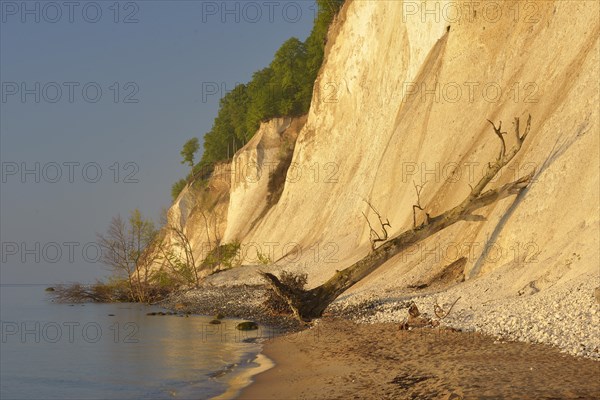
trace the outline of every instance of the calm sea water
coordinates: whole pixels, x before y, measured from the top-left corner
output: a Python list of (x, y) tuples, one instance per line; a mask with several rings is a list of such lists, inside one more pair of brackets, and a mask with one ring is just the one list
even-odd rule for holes
[(209, 325), (209, 317), (147, 316), (146, 313), (161, 309), (137, 304), (58, 304), (51, 302), (44, 286), (5, 286), (0, 286), (0, 316), (2, 327), (0, 346), (0, 399), (207, 399), (224, 393), (243, 375), (247, 375), (258, 366), (254, 361), (260, 345), (244, 341), (269, 334), (265, 329), (244, 333), (234, 329), (239, 321), (226, 319), (222, 325)]

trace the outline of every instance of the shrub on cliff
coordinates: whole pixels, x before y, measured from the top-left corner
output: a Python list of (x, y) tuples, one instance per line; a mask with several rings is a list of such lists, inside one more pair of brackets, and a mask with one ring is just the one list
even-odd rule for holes
[(185, 187), (187, 184), (187, 180), (185, 179), (180, 179), (180, 180), (176, 182), (172, 185), (171, 192), (172, 200), (175, 201), (181, 192)]
[(210, 251), (201, 264), (201, 269), (205, 269), (214, 273), (226, 270), (238, 265), (240, 260), (237, 257), (239, 253), (241, 246), (239, 242), (231, 242), (233, 243), (222, 244), (217, 246)]

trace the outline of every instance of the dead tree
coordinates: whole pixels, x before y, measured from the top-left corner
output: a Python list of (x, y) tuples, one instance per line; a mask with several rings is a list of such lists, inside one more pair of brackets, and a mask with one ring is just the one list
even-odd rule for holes
[(524, 133), (520, 133), (519, 118), (514, 119), (515, 145), (508, 153), (504, 136), (505, 132), (501, 132), (501, 122), (497, 128), (491, 121), (494, 132), (500, 139), (502, 144), (501, 150), (495, 161), (489, 163), (481, 179), (472, 187), (470, 192), (462, 202), (453, 208), (438, 215), (429, 216), (423, 224), (406, 231), (391, 239), (372, 251), (364, 258), (347, 268), (337, 272), (327, 281), (321, 285), (309, 290), (299, 290), (293, 289), (284, 284), (273, 274), (261, 272), (262, 275), (272, 287), (274, 291), (288, 303), (298, 319), (308, 321), (320, 317), (329, 304), (333, 302), (336, 298), (356, 283), (370, 274), (392, 257), (413, 245), (460, 221), (484, 221), (485, 217), (474, 212), (497, 201), (510, 196), (518, 194), (526, 188), (531, 182), (535, 172), (495, 189), (484, 190), (490, 182), (515, 156), (519, 152), (531, 129), (531, 115), (529, 115)]
[(372, 250), (375, 250), (377, 243), (384, 242), (388, 239), (388, 233), (386, 227), (391, 227), (390, 223), (388, 219), (384, 222), (382, 217), (380, 213), (375, 209), (369, 201), (363, 199), (371, 209), (377, 216), (379, 220), (380, 225), (383, 232), (383, 237), (379, 235), (379, 233), (372, 227), (366, 214), (363, 211), (363, 215), (369, 227), (370, 231), (370, 237), (369, 235)]
[(413, 182), (415, 189), (417, 197), (417, 202), (413, 207), (413, 228), (417, 228), (417, 218), (416, 211), (417, 209), (425, 212), (426, 219), (424, 223), (425, 225), (428, 221), (430, 216), (424, 209), (421, 205), (421, 193), (424, 187), (427, 182), (426, 182), (421, 185), (417, 185), (416, 182)]

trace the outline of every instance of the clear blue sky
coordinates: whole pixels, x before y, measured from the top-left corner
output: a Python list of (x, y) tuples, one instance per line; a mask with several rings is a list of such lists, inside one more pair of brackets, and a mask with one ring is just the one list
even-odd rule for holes
[(170, 185), (186, 174), (186, 167), (181, 165), (179, 151), (186, 140), (209, 131), (216, 114), (221, 93), (209, 94), (202, 88), (222, 86), (228, 91), (238, 82), (248, 82), (253, 72), (268, 65), (276, 49), (290, 37), (306, 38), (312, 26), (316, 8), (313, 1), (204, 2), (200, 1), (80, 1), (65, 5), (63, 1), (51, 2), (0, 0), (0, 79), (2, 86), (0, 115), (2, 178), (0, 193), (0, 231), (2, 246), (0, 283), (47, 283), (91, 280), (108, 275), (102, 264), (94, 262), (96, 233), (105, 231), (112, 215), (126, 215), (136, 207), (157, 221), (161, 207), (170, 205)]

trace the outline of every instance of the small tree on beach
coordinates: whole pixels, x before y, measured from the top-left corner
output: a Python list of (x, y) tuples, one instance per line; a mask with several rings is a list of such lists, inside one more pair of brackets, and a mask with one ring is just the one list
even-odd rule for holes
[(159, 253), (156, 248), (158, 245), (157, 232), (152, 221), (145, 219), (139, 210), (135, 209), (130, 215), (129, 219), (125, 220), (119, 215), (113, 217), (106, 234), (98, 234), (98, 241), (102, 251), (101, 260), (106, 265), (119, 277), (127, 281), (131, 299), (140, 302), (147, 302), (149, 298), (149, 292), (153, 275), (151, 267), (159, 257)]

